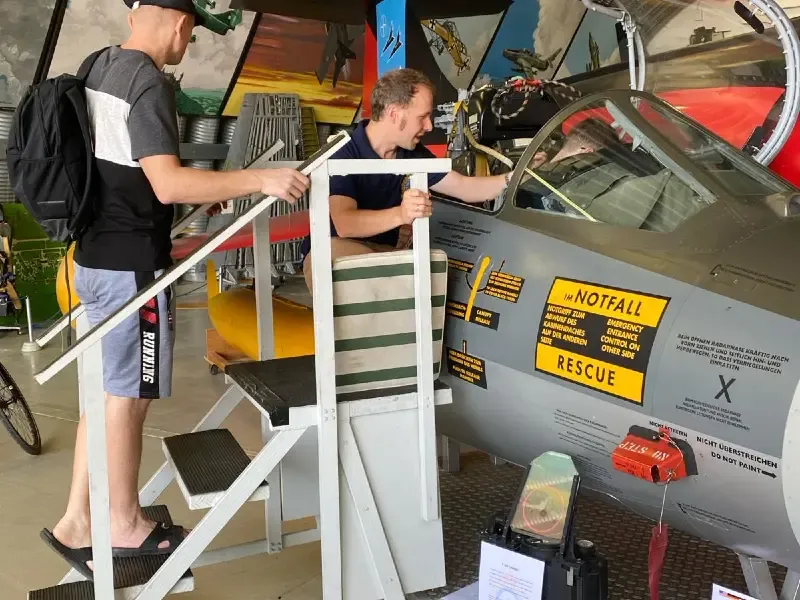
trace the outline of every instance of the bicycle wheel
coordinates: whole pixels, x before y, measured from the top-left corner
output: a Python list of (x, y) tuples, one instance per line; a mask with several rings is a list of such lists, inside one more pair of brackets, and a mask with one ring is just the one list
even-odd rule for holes
[(11, 436), (26, 453), (37, 456), (41, 451), (41, 441), (39, 431), (33, 416), (19, 388), (4, 365), (0, 362), (0, 419)]

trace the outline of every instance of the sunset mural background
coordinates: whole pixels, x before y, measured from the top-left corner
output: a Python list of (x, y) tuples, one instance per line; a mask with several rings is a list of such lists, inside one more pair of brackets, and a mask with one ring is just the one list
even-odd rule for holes
[(315, 72), (322, 59), (327, 37), (325, 22), (263, 14), (240, 73), (224, 109), (223, 115), (233, 116), (238, 114), (244, 93), (290, 93), (299, 94), (302, 105), (314, 107), (317, 122), (351, 125), (361, 104), (363, 68), (364, 34), (358, 35), (351, 46), (356, 55), (342, 70), (335, 89), (332, 84), (333, 64), (322, 84), (318, 82)]

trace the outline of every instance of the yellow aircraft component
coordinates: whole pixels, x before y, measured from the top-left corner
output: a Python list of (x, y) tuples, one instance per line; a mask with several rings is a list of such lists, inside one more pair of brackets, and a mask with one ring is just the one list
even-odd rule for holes
[(69, 304), (65, 276), (65, 271), (68, 260), (69, 262), (69, 295), (71, 302), (71, 308), (75, 308), (80, 302), (76, 291), (74, 278), (75, 272), (73, 256), (75, 247), (73, 243), (69, 248), (65, 256), (61, 261), (57, 272), (56, 285), (57, 302), (62, 314), (67, 314)]
[[(221, 293), (216, 277), (213, 262), (208, 260), (208, 314), (212, 325), (223, 340), (240, 350), (253, 360), (258, 360), (258, 338), (255, 291), (247, 288), (234, 288)], [(273, 296), (273, 312), (275, 356), (279, 358), (310, 355), (314, 354), (314, 337), (313, 312), (309, 308), (282, 298)], [(72, 308), (78, 305), (80, 301), (74, 285), (74, 246), (71, 246), (59, 267), (56, 283), (57, 300), (62, 314), (66, 314), (68, 310), (67, 290), (64, 273), (67, 259), (69, 263), (69, 274)]]
[(485, 177), (491, 175), (489, 167), (488, 159), (484, 154), (477, 153), (475, 157), (475, 177)]
[(476, 296), (479, 291), (483, 278), (484, 274), (491, 264), (491, 257), (485, 256), (481, 262), (470, 294), (465, 313), (465, 320), (469, 321), (474, 304)]
[[(256, 297), (254, 290), (246, 288), (233, 288), (221, 293), (217, 282), (213, 263), (209, 260), (207, 268), (208, 310), (209, 318), (213, 327), (224, 341), (237, 348), (253, 360), (258, 360), (258, 339)], [(273, 313), (275, 357), (281, 358), (310, 355), (314, 354), (314, 334), (313, 313), (310, 308), (273, 295)]]

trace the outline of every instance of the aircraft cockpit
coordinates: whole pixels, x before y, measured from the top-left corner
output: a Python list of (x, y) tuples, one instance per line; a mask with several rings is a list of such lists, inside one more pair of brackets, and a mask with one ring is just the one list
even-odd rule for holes
[(503, 204), (512, 203), (515, 207), (555, 215), (656, 232), (669, 232), (702, 209), (726, 196), (747, 199), (795, 193), (792, 186), (731, 146), (698, 126), (662, 101), (646, 93), (619, 91), (594, 94), (576, 102), (553, 118), (535, 137), (517, 163)]

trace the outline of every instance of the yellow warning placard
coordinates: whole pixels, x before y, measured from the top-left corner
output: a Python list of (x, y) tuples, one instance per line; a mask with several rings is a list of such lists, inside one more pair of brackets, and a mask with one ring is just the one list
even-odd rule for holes
[(615, 396), (623, 398), (637, 403), (641, 403), (644, 379), (643, 373), (584, 356), (540, 343), (538, 343), (536, 354), (536, 368), (582, 385), (600, 390)]
[(565, 307), (581, 310), (608, 317), (623, 319), (635, 323), (651, 327), (656, 327), (660, 321), (668, 302), (666, 298), (596, 285), (578, 281), (556, 278), (549, 294), (548, 302)]
[(470, 355), (465, 352), (461, 352), (452, 348), (447, 348), (447, 360), (448, 372), (466, 382), (487, 389), (487, 383), (485, 369), (485, 361), (476, 357)]
[(535, 366), (536, 370), (639, 404), (643, 402), (645, 379), (650, 354), (657, 330), (670, 299), (666, 297), (564, 278), (556, 278), (552, 286), (540, 321), (536, 350)]
[(484, 294), (498, 298), (513, 303), (517, 303), (525, 280), (521, 277), (498, 271), (492, 271), (490, 275), (485, 289)]
[(499, 313), (478, 307), (474, 305), (465, 304), (457, 301), (447, 301), (445, 309), (446, 315), (452, 317), (460, 319), (495, 330), (499, 328)]
[(448, 265), (450, 270), (456, 270), (468, 273), (471, 272), (474, 267), (474, 264), (470, 262), (451, 258), (448, 258)]

